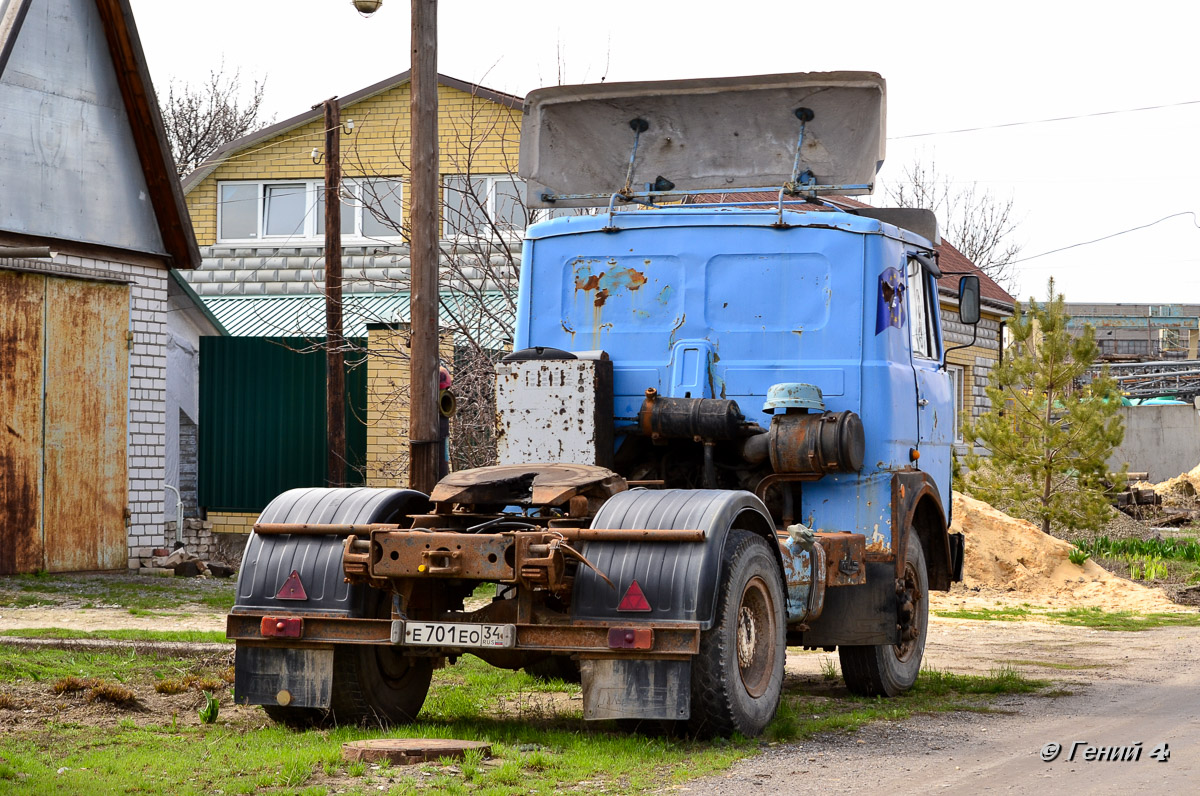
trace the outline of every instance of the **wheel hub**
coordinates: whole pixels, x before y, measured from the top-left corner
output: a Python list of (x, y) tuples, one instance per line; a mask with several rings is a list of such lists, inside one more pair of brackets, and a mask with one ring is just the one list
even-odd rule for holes
[(904, 579), (897, 581), (897, 593), (899, 598), (898, 621), (900, 628), (900, 643), (894, 647), (896, 658), (901, 661), (906, 661), (916, 650), (921, 633), (924, 620), (923, 612), (918, 611), (918, 607), (925, 596), (921, 591), (915, 567), (909, 562), (905, 568)]
[(739, 612), (737, 639), (737, 647), (739, 667), (743, 669), (749, 667), (752, 663), (757, 634), (755, 624), (754, 613), (744, 605)]
[(765, 582), (758, 576), (748, 582), (744, 589), (737, 613), (736, 640), (736, 657), (741, 678), (747, 692), (754, 697), (762, 696), (767, 690), (771, 682), (772, 664), (776, 656), (775, 619), (770, 592)]

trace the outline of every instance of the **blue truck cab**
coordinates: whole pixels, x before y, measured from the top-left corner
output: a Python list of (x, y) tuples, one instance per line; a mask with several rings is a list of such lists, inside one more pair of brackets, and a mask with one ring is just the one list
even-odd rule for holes
[[(939, 319), (936, 223), (928, 211), (852, 206), (836, 197), (870, 192), (883, 155), (884, 80), (871, 73), (838, 72), (657, 83), (558, 87), (536, 91), (527, 98), (520, 161), (529, 204), (554, 216), (527, 229), (519, 278), (514, 349), (496, 368), (497, 465), (450, 473), (428, 496), (403, 489), (305, 489), (283, 494), (264, 510), (246, 552), (228, 634), (238, 642), (236, 693), (280, 720), (411, 720), (421, 708), (432, 668), (468, 651), (496, 665), (581, 680), (584, 719), (680, 724), (696, 735), (762, 733), (779, 704), (787, 646), (838, 650), (845, 682), (855, 694), (893, 696), (913, 686), (920, 668), (928, 623), (928, 593), (961, 579), (963, 537), (949, 533), (954, 406)], [(978, 321), (978, 281), (969, 275), (960, 282), (960, 316)], [(482, 581), (498, 584), (494, 600), (468, 611), (464, 601)]]

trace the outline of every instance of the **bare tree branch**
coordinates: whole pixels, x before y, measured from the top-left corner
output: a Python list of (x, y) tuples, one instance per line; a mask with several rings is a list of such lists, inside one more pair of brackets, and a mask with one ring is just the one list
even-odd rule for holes
[(259, 119), (266, 82), (255, 79), (248, 91), (244, 93), (240, 69), (227, 76), (223, 62), (218, 69), (211, 71), (207, 81), (198, 86), (170, 82), (165, 102), (160, 101), (164, 124), (179, 178), (186, 176), (228, 142), (269, 125), (275, 119)]
[(1020, 251), (1020, 246), (1011, 239), (1019, 224), (1014, 217), (1014, 199), (1001, 200), (974, 183), (962, 188), (954, 188), (949, 179), (938, 177), (936, 162), (925, 163), (918, 158), (905, 168), (903, 180), (887, 189), (887, 200), (902, 207), (931, 209), (937, 215), (945, 238), (956, 248), (992, 279), (1010, 291), (1015, 288), (1016, 276), (1013, 263)]

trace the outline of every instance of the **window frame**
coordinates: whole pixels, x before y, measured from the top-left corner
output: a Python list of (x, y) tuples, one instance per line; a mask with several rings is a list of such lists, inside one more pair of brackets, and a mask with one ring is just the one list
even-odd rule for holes
[[(269, 246), (289, 242), (306, 243), (323, 241), (324, 233), (319, 228), (317, 208), (324, 205), (319, 199), (324, 189), (324, 179), (304, 178), (283, 179), (227, 180), (218, 181), (216, 187), (216, 231), (215, 240), (218, 245), (246, 245)], [(373, 241), (396, 242), (403, 241), (403, 234), (397, 231), (390, 235), (367, 235), (363, 233), (365, 215), (370, 212), (363, 202), (363, 184), (377, 180), (397, 183), (399, 194), (398, 200), (402, 214), (404, 209), (406, 179), (399, 176), (364, 176), (343, 179), (341, 187), (343, 211), (352, 210), (354, 219), (353, 232), (342, 232), (343, 238), (358, 242)], [(300, 233), (280, 235), (266, 235), (268, 185), (305, 185), (304, 207), (306, 211)], [(223, 237), (222, 232), (224, 217), (224, 190), (226, 186), (255, 186), (255, 221), (256, 237), (244, 238)]]
[[(940, 309), (936, 280), (916, 256), (908, 255), (906, 259), (905, 271), (906, 297), (908, 304), (908, 314), (910, 345), (912, 356), (925, 360), (940, 361), (942, 349), (940, 337)], [(927, 350), (923, 352), (918, 350), (917, 324), (918, 319), (922, 324)]]
[[(486, 229), (481, 225), (472, 230), (450, 230), (451, 221), (447, 210), (450, 206), (449, 193), (452, 189), (448, 183), (452, 180), (487, 181), (487, 195), (482, 208), (494, 226), (497, 199), (496, 184), (502, 182), (511, 182), (516, 185), (518, 198), (523, 197), (526, 181), (518, 176), (510, 173), (473, 173), (447, 172), (440, 175), (440, 181), (442, 193), (442, 212), (441, 235), (443, 240), (459, 240), (486, 237), (496, 239), (491, 233), (491, 229)], [(524, 212), (526, 222), (523, 226), (501, 231), (499, 239), (506, 240), (517, 240), (523, 237), (526, 229), (531, 225), (550, 218), (557, 217), (556, 213), (570, 213), (577, 210), (573, 208), (529, 208), (520, 198), (520, 206)]]
[(947, 363), (946, 372), (950, 376), (953, 407), (953, 442), (957, 444), (963, 444), (963, 414), (966, 410), (966, 396), (965, 389), (967, 369), (964, 365)]

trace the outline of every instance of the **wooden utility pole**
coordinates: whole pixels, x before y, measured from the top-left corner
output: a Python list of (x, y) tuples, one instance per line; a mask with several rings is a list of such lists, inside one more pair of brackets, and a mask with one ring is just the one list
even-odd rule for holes
[(341, 125), (339, 103), (335, 97), (324, 102), (325, 146), (325, 178), (324, 191), (326, 330), (327, 384), (326, 389), (327, 429), (327, 469), (326, 478), (328, 486), (342, 486), (345, 482), (346, 453), (344, 344), (342, 310), (342, 263), (341, 259), (340, 146)]
[(410, 488), (429, 494), (438, 480), (441, 447), (438, 437), (438, 267), (439, 263), (438, 228), (439, 207), (438, 182), (439, 158), (437, 135), (437, 0), (411, 0), (411, 63), (410, 230), (411, 293), (410, 410)]

